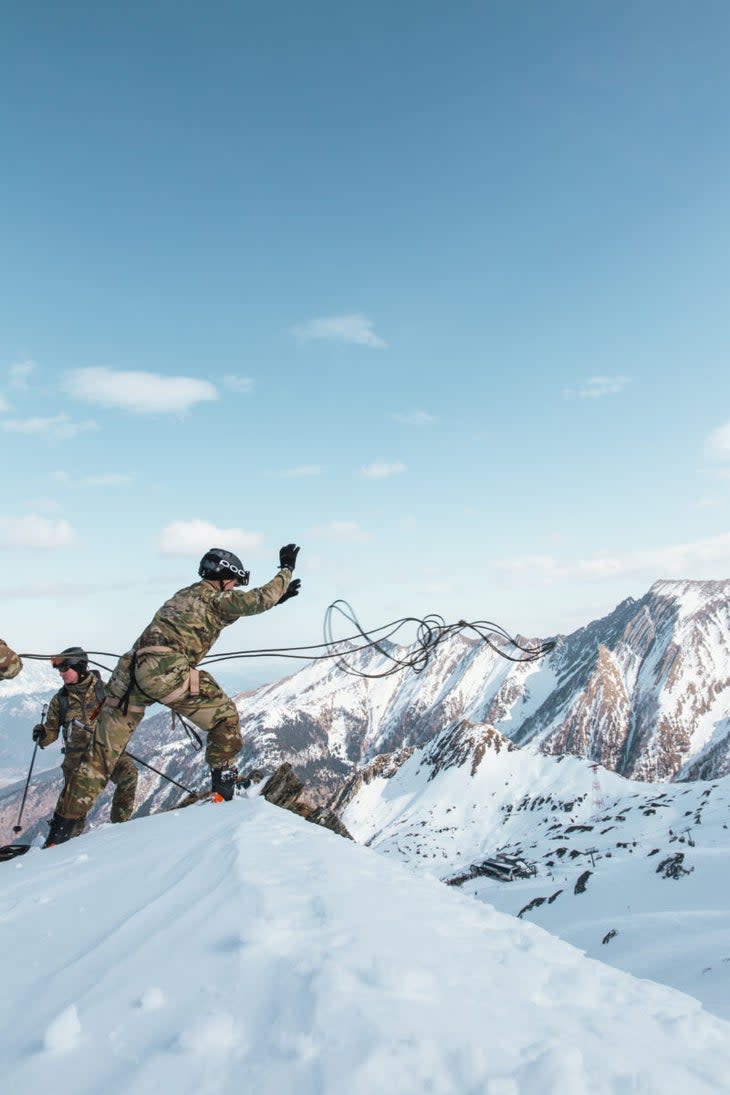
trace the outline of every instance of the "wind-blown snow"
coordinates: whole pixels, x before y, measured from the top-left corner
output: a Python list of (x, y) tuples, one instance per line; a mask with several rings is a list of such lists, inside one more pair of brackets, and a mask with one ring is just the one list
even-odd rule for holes
[(81, 1031), (76, 1005), (69, 1005), (50, 1024), (45, 1031), (44, 1040), (44, 1048), (51, 1053), (58, 1053), (68, 1051), (77, 1048)]
[(528, 923), (519, 921), (276, 808), (257, 797), (213, 808), (207, 805), (103, 828), (67, 845), (0, 865), (0, 916), (4, 961), (0, 1049), (6, 1090), (22, 1093), (52, 1091), (58, 1095), (254, 1092), (258, 1095), (403, 1095), (483, 1093), (490, 1095), (717, 1092), (725, 1087), (730, 1067), (730, 1024), (710, 1015), (691, 997), (611, 969)]

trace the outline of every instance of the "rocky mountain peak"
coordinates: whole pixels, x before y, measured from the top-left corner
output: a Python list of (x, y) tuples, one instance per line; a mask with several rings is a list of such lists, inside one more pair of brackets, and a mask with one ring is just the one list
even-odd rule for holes
[(476, 723), (463, 719), (443, 731), (429, 744), (424, 753), (424, 761), (432, 768), (431, 779), (446, 768), (461, 767), (468, 763), (473, 777), (487, 753), (499, 754), (502, 750), (511, 751), (517, 748), (512, 741), (498, 731), (494, 726)]
[(652, 584), (644, 600), (655, 602), (660, 599), (674, 603), (680, 616), (692, 616), (707, 609), (716, 601), (724, 601), (726, 605), (730, 599), (730, 579), (714, 580), (662, 579)]

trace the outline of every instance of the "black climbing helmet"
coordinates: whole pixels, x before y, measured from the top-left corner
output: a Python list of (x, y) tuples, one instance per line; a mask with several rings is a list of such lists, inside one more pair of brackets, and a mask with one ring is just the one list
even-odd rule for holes
[(238, 585), (247, 585), (250, 577), (250, 572), (245, 569), (240, 559), (234, 554), (224, 549), (212, 548), (202, 558), (199, 567), (198, 573), (201, 578), (209, 580), (222, 580), (235, 579)]
[(86, 652), (83, 648), (76, 646), (67, 648), (57, 655), (52, 658), (52, 666), (60, 671), (67, 669), (73, 669), (77, 672), (79, 679), (87, 675), (88, 669), (88, 656)]

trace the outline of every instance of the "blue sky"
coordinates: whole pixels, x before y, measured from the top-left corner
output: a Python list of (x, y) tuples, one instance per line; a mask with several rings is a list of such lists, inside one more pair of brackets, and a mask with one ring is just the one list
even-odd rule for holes
[(497, 620), (514, 633), (548, 635), (573, 629), (665, 577), (722, 578), (730, 571), (729, 215), (730, 167), (728, 54), (730, 11), (725, 3), (367, 3), (129, 3), (117, 6), (44, 2), (4, 7), (0, 40), (0, 239), (0, 435), (5, 473), (0, 528), (2, 635), (24, 650), (43, 652), (71, 642), (121, 653), (166, 596), (195, 577), (198, 557), (213, 544), (237, 550), (259, 584), (275, 571), (280, 543), (301, 543), (299, 600), (259, 621), (243, 621), (223, 636), (225, 650), (319, 641), (325, 608), (336, 596), (349, 599), (366, 627), (408, 614)]

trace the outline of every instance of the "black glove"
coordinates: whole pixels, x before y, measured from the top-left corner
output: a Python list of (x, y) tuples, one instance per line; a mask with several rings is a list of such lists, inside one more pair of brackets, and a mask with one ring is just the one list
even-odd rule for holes
[(300, 547), (292, 543), (282, 547), (279, 554), (280, 568), (287, 568), (294, 572), (297, 557)]
[(289, 599), (298, 595), (300, 590), (301, 583), (301, 579), (293, 579), (290, 583), (286, 591), (276, 604), (280, 605)]
[[(40, 744), (45, 735), (45, 724), (39, 723), (33, 728), (32, 735), (32, 740), (38, 744)], [(41, 744), (41, 748), (43, 747)]]

